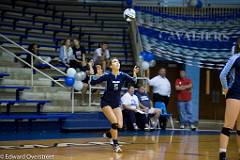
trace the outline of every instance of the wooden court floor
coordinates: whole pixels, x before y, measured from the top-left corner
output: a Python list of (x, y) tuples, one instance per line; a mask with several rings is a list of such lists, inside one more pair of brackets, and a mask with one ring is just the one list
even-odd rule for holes
[[(140, 136), (129, 136), (121, 137), (120, 139), (124, 153), (119, 154), (113, 153), (107, 139), (103, 138), (85, 138), (63, 139), (15, 141), (0, 141), (0, 159), (14, 159), (18, 156), (19, 159), (36, 159), (38, 160), (42, 159), (61, 160), (218, 160), (218, 143), (219, 136), (217, 135), (193, 135), (173, 136), (169, 135), (159, 136), (154, 135)], [(238, 160), (237, 151), (237, 146), (235, 140), (235, 136), (233, 135), (230, 140), (229, 151), (229, 160)]]

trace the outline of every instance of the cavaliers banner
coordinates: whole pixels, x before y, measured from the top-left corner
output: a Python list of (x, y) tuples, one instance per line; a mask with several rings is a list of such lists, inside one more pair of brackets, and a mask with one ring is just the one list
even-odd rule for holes
[(232, 54), (233, 45), (237, 38), (240, 38), (240, 9), (236, 12), (229, 12), (229, 14), (219, 14), (215, 16), (211, 16), (202, 14), (202, 16), (193, 16), (181, 14), (173, 15), (152, 12), (140, 9), (136, 6), (137, 16), (137, 22), (144, 50), (152, 53), (164, 59), (195, 66), (213, 69), (221, 69), (227, 60)]

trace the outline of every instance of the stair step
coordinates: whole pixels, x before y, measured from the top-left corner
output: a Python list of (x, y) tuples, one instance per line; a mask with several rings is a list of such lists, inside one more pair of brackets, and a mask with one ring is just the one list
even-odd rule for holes
[[(31, 81), (29, 80), (22, 80), (6, 79), (7, 78), (0, 80), (0, 85), (12, 85), (27, 86), (31, 86)], [(52, 84), (50, 80), (48, 79), (41, 79), (33, 81), (33, 84), (36, 86), (51, 86)]]
[[(46, 112), (72, 112), (72, 107), (71, 105), (63, 106), (51, 106), (51, 104), (47, 105), (43, 108), (43, 110), (41, 111)], [(95, 107), (81, 106), (76, 106), (75, 105), (74, 110), (75, 113), (80, 112), (92, 112), (101, 111), (101, 110), (100, 106)]]
[(96, 118), (95, 119), (91, 118), (87, 118), (85, 119), (69, 120), (65, 121), (63, 125), (63, 130), (73, 131), (76, 130), (93, 130), (110, 129), (110, 124), (106, 118), (102, 119)]

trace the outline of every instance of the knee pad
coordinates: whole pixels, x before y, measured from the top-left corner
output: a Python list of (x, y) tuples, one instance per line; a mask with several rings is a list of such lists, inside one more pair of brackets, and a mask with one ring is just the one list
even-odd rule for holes
[(240, 136), (240, 130), (237, 130), (237, 135)]
[(118, 125), (118, 131), (119, 131), (124, 127), (119, 127)]
[(221, 131), (221, 133), (229, 137), (230, 137), (230, 131), (233, 129), (223, 127)]
[(112, 123), (112, 129), (117, 130), (118, 128), (118, 123)]
[(110, 132), (111, 131), (108, 131), (104, 134), (107, 136), (105, 137), (112, 138), (112, 136)]

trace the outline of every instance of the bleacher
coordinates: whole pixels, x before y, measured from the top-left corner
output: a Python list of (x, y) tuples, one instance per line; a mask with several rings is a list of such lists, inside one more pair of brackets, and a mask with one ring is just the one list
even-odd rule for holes
[[(102, 3), (88, 2), (76, 2), (69, 4), (53, 1), (40, 1), (14, 0), (12, 1), (3, 1), (0, 5), (0, 33), (4, 35), (23, 47), (27, 48), (30, 44), (35, 42), (40, 46), (39, 51), (41, 56), (51, 56), (54, 60), (58, 60), (58, 53), (61, 41), (67, 37), (76, 37), (80, 39), (81, 43), (87, 50), (87, 58), (92, 57), (94, 51), (98, 46), (100, 42), (105, 41), (109, 42), (109, 47), (111, 55), (117, 57), (121, 60), (122, 70), (127, 72), (131, 71), (134, 63), (128, 30), (128, 25), (121, 16), (126, 5), (123, 0), (100, 2)], [(4, 125), (6, 120), (15, 122), (15, 129), (18, 130), (21, 122), (25, 120), (32, 126), (33, 121), (52, 120), (60, 122), (60, 129), (70, 129), (74, 127), (79, 129), (83, 128), (94, 129), (96, 122), (100, 122), (98, 128), (104, 128), (108, 127), (106, 119), (99, 113), (100, 107), (89, 107), (81, 105), (80, 95), (76, 93), (74, 102), (75, 106), (75, 112), (82, 112), (75, 114), (71, 114), (71, 94), (68, 89), (61, 88), (53, 83), (50, 79), (44, 78), (36, 71), (23, 66), (16, 58), (5, 53), (1, 49), (0, 56), (1, 60), (0, 67), (0, 88), (3, 92), (0, 93), (0, 112), (0, 123)], [(20, 48), (2, 39), (0, 39), (0, 45), (16, 54), (17, 56), (26, 55)], [(39, 70), (50, 75), (55, 80), (65, 77), (54, 70), (47, 67)], [(84, 126), (85, 118), (90, 116), (93, 120), (89, 126)], [(55, 62), (53, 65), (63, 71), (67, 68)], [(83, 121), (83, 126), (79, 125), (76, 126), (76, 117), (79, 121)], [(33, 84), (31, 84), (31, 76), (33, 76)], [(74, 119), (72, 123), (71, 119)], [(69, 120), (65, 123), (68, 118)]]
[[(30, 90), (33, 88), (26, 86), (13, 86), (3, 85), (5, 86), (0, 86), (1, 94), (0, 104), (1, 108), (0, 121), (0, 125), (4, 125), (8, 124), (8, 129), (18, 132), (20, 127), (25, 125), (23, 124), (27, 122), (27, 129), (30, 131), (37, 128), (34, 127), (33, 123), (41, 123), (42, 120), (47, 120), (47, 122), (53, 122), (58, 123), (59, 131), (80, 130), (89, 129), (87, 130), (94, 129), (105, 129), (109, 128), (108, 122), (102, 114), (98, 112), (89, 112), (75, 113), (75, 114), (67, 112), (56, 113), (44, 112), (43, 109), (45, 105), (52, 102), (48, 100), (38, 99), (34, 100), (28, 99), (30, 100), (21, 99), (23, 90)], [(0, 73), (3, 78), (6, 76), (10, 76), (10, 74), (4, 73)], [(31, 111), (27, 111), (26, 108), (27, 107), (31, 108)], [(86, 120), (89, 123), (86, 126)], [(15, 107), (15, 110), (10, 109)], [(15, 123), (9, 123), (13, 121)], [(1, 84), (1, 79), (0, 82)]]
[[(25, 46), (25, 47), (32, 43), (37, 41), (40, 46), (40, 54), (58, 57), (58, 49), (61, 41), (67, 37), (79, 37), (82, 45), (85, 46), (88, 52), (88, 57), (91, 57), (92, 53), (98, 46), (101, 41), (109, 41), (110, 51), (113, 57), (115, 56), (122, 60), (122, 65), (124, 70), (129, 71), (129, 67), (134, 63), (132, 56), (128, 33), (128, 24), (123, 20), (122, 16), (123, 6), (109, 4), (111, 5), (104, 5), (104, 10), (101, 9), (103, 5), (96, 3), (85, 4), (77, 3), (78, 5), (55, 3), (47, 2), (39, 2), (19, 0), (20, 1), (5, 1), (0, 4), (1, 18), (0, 28), (2, 33), (21, 45)], [(9, 44), (4, 44), (2, 45), (6, 46)]]

